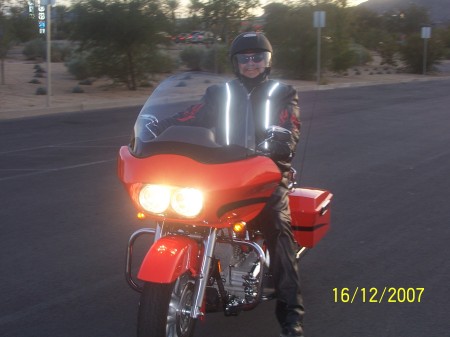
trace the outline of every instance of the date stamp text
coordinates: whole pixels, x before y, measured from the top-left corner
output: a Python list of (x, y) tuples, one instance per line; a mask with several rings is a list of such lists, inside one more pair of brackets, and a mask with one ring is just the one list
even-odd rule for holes
[(421, 287), (386, 287), (382, 288), (374, 287), (364, 287), (348, 288), (344, 287), (342, 288), (333, 288), (333, 299), (335, 303), (413, 303), (421, 303), (425, 288)]

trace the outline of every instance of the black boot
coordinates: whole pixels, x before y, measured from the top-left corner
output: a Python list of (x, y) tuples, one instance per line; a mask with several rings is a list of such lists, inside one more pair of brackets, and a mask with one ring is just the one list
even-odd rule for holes
[(282, 331), (280, 337), (303, 337), (303, 329), (302, 325), (303, 313), (304, 313), (302, 305), (290, 306), (284, 302), (277, 300), (276, 311), (276, 316), (281, 327)]
[(299, 323), (296, 323), (292, 324), (286, 324), (282, 327), (282, 331), (280, 337), (304, 337), (303, 333), (303, 329), (301, 324)]

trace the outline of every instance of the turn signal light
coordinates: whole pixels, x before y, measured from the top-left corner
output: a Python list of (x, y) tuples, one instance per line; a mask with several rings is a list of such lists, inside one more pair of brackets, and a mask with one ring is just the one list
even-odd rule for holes
[(146, 217), (145, 213), (141, 212), (138, 212), (137, 215), (136, 215), (139, 220), (144, 220)]
[(238, 222), (233, 224), (233, 231), (236, 233), (241, 233), (245, 231), (246, 229), (246, 223), (244, 221), (240, 221)]

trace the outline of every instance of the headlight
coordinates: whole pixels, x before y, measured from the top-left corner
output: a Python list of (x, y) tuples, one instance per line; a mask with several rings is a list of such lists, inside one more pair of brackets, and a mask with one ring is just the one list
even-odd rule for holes
[(199, 214), (203, 206), (203, 197), (202, 193), (198, 190), (193, 188), (181, 188), (173, 191), (171, 202), (171, 205), (175, 212), (183, 216), (188, 217), (193, 217)]
[(145, 185), (139, 193), (139, 200), (140, 204), (146, 211), (159, 214), (167, 210), (170, 204), (171, 193), (171, 189), (169, 187), (161, 185)]
[(139, 203), (145, 210), (152, 213), (161, 214), (166, 212), (170, 206), (172, 210), (183, 217), (194, 217), (199, 214), (203, 207), (203, 195), (201, 191), (193, 188), (179, 188), (161, 185), (144, 185), (139, 194)]

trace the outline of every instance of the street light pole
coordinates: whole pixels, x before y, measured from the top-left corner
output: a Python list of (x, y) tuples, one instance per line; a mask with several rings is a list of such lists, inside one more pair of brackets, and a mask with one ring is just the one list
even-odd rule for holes
[(321, 71), (321, 28), (319, 25), (317, 32), (317, 84), (320, 85)]
[(46, 26), (46, 50), (47, 70), (47, 106), (48, 108), (51, 104), (51, 96), (52, 92), (51, 83), (51, 2), (49, 1), (46, 6), (47, 10), (47, 14), (46, 17), (47, 21)]
[(424, 44), (423, 63), (423, 75), (426, 75), (427, 65), (427, 46), (428, 40), (431, 36), (431, 27), (422, 27), (421, 34), (421, 36), (424, 40)]
[(317, 34), (317, 85), (320, 85), (321, 75), (321, 28), (325, 27), (325, 12), (323, 11), (315, 11), (314, 14), (314, 19), (313, 21), (314, 27), (318, 29)]

